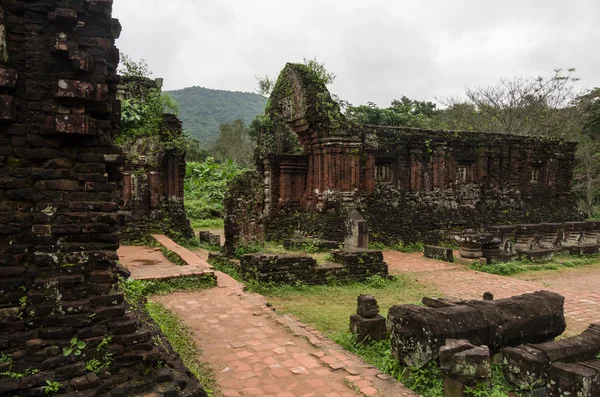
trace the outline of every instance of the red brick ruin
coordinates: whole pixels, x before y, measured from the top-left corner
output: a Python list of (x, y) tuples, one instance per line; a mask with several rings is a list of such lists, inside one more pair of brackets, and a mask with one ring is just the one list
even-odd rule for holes
[[(0, 229), (0, 350), (5, 358), (0, 363), (0, 388), (0, 396), (41, 396), (49, 382), (58, 382), (60, 396), (130, 396), (152, 392), (157, 396), (206, 396), (197, 380), (189, 373), (150, 319), (128, 305), (118, 285), (117, 269), (119, 238), (118, 190), (121, 185), (121, 171), (125, 158), (113, 141), (120, 124), (120, 104), (116, 97), (119, 80), (116, 71), (120, 55), (114, 44), (121, 30), (120, 22), (111, 18), (112, 0), (30, 0), (24, 1), (2, 0), (0, 4)], [(96, 373), (86, 369), (85, 362), (93, 358), (101, 359), (110, 353), (112, 365)], [(82, 353), (63, 354), (63, 348), (73, 345)]]
[(368, 222), (371, 240), (387, 243), (401, 241), (438, 241), (449, 237), (449, 231), (497, 224), (559, 222), (579, 219), (575, 197), (571, 190), (576, 144), (563, 141), (505, 134), (430, 130), (355, 124), (347, 121), (323, 84), (303, 65), (287, 64), (281, 73), (270, 99), (265, 116), (268, 120), (258, 138), (257, 173), (244, 175), (233, 183), (226, 204), (226, 233), (230, 241), (261, 239), (281, 240), (298, 235), (316, 236), (342, 242), (347, 232), (345, 223), (351, 210), (356, 209)]
[[(147, 144), (145, 138), (139, 138), (126, 152), (126, 162), (123, 168), (123, 186), (121, 190), (121, 203), (120, 220), (122, 241), (140, 241), (152, 234), (164, 234), (176, 238), (192, 238), (194, 234), (184, 209), (184, 181), (186, 169), (185, 153), (174, 150), (158, 150)], [(121, 78), (120, 97), (127, 97), (126, 87), (133, 87), (142, 97), (150, 90), (161, 90), (162, 79), (153, 80), (141, 77)], [(163, 141), (166, 135), (179, 136), (183, 135), (182, 123), (175, 114), (164, 114), (159, 139)]]

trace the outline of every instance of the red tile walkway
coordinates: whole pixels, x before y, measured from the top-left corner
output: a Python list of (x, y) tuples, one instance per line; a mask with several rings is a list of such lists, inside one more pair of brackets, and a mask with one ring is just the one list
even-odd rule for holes
[[(176, 293), (152, 298), (174, 312), (192, 331), (194, 339), (204, 353), (202, 359), (212, 367), (223, 396), (310, 397), (398, 396), (403, 397), (418, 397), (410, 390), (323, 336), (319, 331), (303, 324), (292, 316), (281, 316), (268, 307), (265, 298), (259, 295), (246, 293), (243, 285), (227, 275), (217, 271), (217, 287), (209, 290)], [(160, 235), (157, 240), (192, 263), (206, 264), (204, 260)], [(125, 265), (137, 261), (135, 251), (128, 250), (120, 259)], [(137, 266), (137, 277), (144, 277), (144, 272), (154, 272), (150, 266)], [(170, 269), (176, 271), (189, 266), (178, 266), (171, 264)], [(143, 253), (151, 248), (137, 247)]]

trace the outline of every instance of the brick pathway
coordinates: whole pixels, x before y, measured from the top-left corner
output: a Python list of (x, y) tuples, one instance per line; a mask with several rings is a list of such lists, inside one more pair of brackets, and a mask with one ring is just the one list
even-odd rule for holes
[[(312, 397), (398, 396), (403, 397), (419, 397), (407, 388), (325, 337), (317, 330), (288, 315), (281, 316), (268, 307), (265, 297), (243, 291), (244, 286), (227, 275), (217, 271), (217, 287), (209, 290), (176, 293), (152, 298), (171, 310), (192, 330), (194, 339), (204, 353), (202, 359), (212, 367), (223, 396)], [(163, 236), (154, 237), (191, 265), (180, 267), (169, 262), (159, 250), (145, 247), (124, 247), (119, 251), (121, 262), (129, 268), (134, 277), (147, 279), (156, 277), (163, 278), (170, 270), (175, 277), (187, 268), (213, 269), (200, 257), (208, 255), (204, 250), (194, 254)]]
[(496, 298), (504, 298), (525, 293), (543, 290), (557, 292), (565, 297), (565, 316), (567, 320), (567, 330), (566, 335), (574, 335), (583, 331), (592, 323), (600, 323), (600, 294), (587, 292), (577, 292), (558, 289), (527, 281), (468, 270), (465, 266), (452, 264), (434, 260), (423, 257), (422, 253), (403, 253), (390, 251), (384, 253), (384, 257), (389, 266), (390, 272), (398, 274), (404, 272), (414, 273), (419, 281), (433, 286), (445, 296), (467, 299), (481, 299), (484, 292), (492, 292)]
[(211, 267), (206, 263), (192, 263), (185, 266), (179, 266), (172, 263), (164, 256), (159, 248), (154, 248), (138, 246), (121, 246), (117, 252), (121, 263), (130, 271), (133, 278), (138, 280), (167, 279), (186, 276), (205, 276), (214, 274)]
[(217, 272), (218, 288), (188, 293), (179, 293), (153, 298), (171, 310), (191, 328), (197, 343), (204, 352), (203, 360), (207, 361), (215, 371), (216, 379), (224, 396), (303, 397), (345, 397), (366, 395), (397, 396), (416, 396), (412, 392), (321, 335), (318, 331), (301, 323), (291, 316), (279, 316), (266, 306), (266, 300), (261, 296), (244, 292), (242, 285), (223, 273)]

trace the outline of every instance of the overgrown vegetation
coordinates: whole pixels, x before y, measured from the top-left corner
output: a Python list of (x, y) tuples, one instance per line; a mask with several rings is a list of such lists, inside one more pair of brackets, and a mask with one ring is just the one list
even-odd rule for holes
[(585, 266), (600, 262), (600, 256), (595, 255), (577, 257), (567, 256), (560, 256), (554, 257), (552, 261), (538, 262), (533, 262), (526, 260), (519, 260), (503, 263), (488, 264), (474, 263), (470, 265), (470, 269), (493, 274), (507, 276), (525, 272), (552, 270), (558, 270)]
[(244, 169), (230, 160), (223, 163), (218, 163), (214, 158), (210, 157), (203, 162), (188, 162), (186, 166), (186, 175), (184, 183), (185, 201), (186, 212), (188, 217), (191, 221), (194, 228), (207, 227), (222, 227), (223, 205), (223, 199), (225, 195), (228, 182), (243, 171)]
[(138, 62), (134, 61), (126, 55), (122, 55), (122, 67), (120, 71), (125, 89), (121, 100), (122, 106), (122, 120), (120, 132), (115, 139), (116, 143), (123, 148), (125, 153), (133, 160), (138, 161), (143, 157), (153, 168), (158, 166), (158, 154), (164, 151), (171, 150), (181, 153), (185, 152), (190, 143), (190, 138), (185, 134), (181, 134), (177, 131), (172, 131), (164, 126), (164, 114), (178, 114), (177, 103), (173, 101), (168, 94), (161, 92), (161, 88), (150, 78), (152, 73), (148, 65), (143, 59)]

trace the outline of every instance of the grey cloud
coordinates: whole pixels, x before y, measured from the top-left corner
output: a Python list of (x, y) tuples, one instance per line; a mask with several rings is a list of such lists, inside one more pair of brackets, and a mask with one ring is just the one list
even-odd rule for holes
[(255, 76), (269, 75), (275, 77), (285, 63), (315, 56), (339, 76), (331, 91), (356, 104), (371, 101), (384, 105), (402, 95), (424, 100), (464, 93), (464, 87), (494, 84), (501, 77), (546, 75), (557, 67), (575, 67), (585, 86), (600, 86), (600, 70), (596, 50), (600, 37), (600, 3), (588, 0), (559, 1), (555, 0), (506, 0), (502, 2), (463, 0), (396, 1), (392, 0), (302, 0), (171, 0), (167, 3), (154, 0), (115, 0), (115, 16), (121, 19), (124, 30), (118, 45), (135, 58), (145, 57), (157, 76), (165, 77), (165, 86), (170, 89), (194, 85), (230, 90), (253, 91), (256, 85)]

